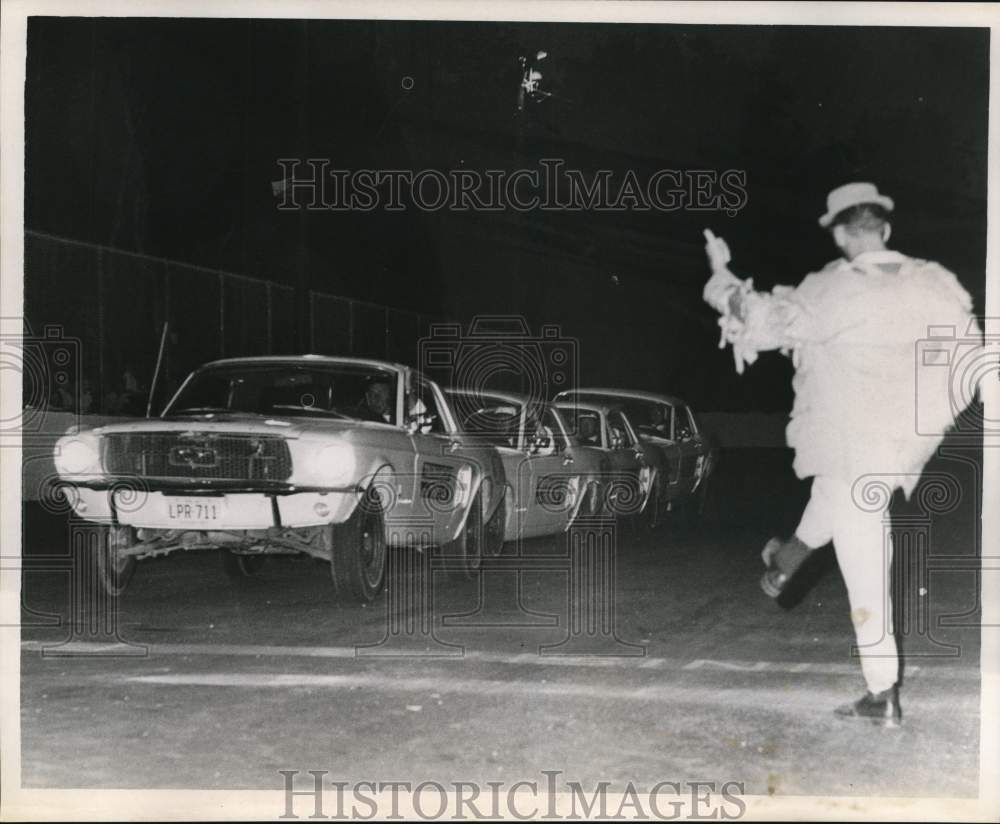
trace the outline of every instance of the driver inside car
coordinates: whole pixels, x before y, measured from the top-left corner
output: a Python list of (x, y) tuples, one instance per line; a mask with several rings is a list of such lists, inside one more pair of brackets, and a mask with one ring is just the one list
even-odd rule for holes
[(598, 445), (599, 433), (599, 428), (598, 421), (594, 418), (588, 416), (579, 418), (579, 438), (582, 443), (590, 445)]
[(669, 436), (669, 421), (666, 408), (660, 405), (652, 405), (650, 413), (650, 428), (662, 435)]
[(355, 409), (355, 416), (363, 420), (389, 423), (393, 423), (392, 390), (388, 382), (377, 380), (370, 383), (366, 389), (364, 397)]

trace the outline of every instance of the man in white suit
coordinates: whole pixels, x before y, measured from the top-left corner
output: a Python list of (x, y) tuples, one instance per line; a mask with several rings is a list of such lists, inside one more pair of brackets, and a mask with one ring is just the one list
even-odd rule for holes
[[(729, 270), (730, 252), (724, 241), (706, 230), (706, 250), (713, 273), (704, 290), (704, 299), (722, 315), (723, 343), (732, 343), (738, 373), (763, 350), (779, 349), (793, 357), (795, 400), (786, 436), (795, 453), (794, 469), (800, 478), (813, 477), (811, 496), (795, 533), (789, 540), (771, 539), (762, 554), (766, 568), (761, 583), (767, 595), (778, 597), (810, 552), (832, 541), (847, 589), (867, 693), (859, 700), (835, 709), (838, 716), (894, 726), (901, 721), (898, 688), (899, 663), (891, 618), (890, 582), (891, 544), (883, 537), (882, 506), (873, 506), (864, 481), (875, 475), (891, 489), (901, 488), (908, 497), (957, 412), (949, 392), (948, 369), (916, 363), (917, 344), (932, 326), (955, 328), (958, 334), (979, 333), (969, 296), (953, 274), (936, 263), (914, 259), (887, 248), (893, 202), (870, 183), (850, 183), (831, 191), (821, 223), (843, 255), (793, 288), (777, 286), (769, 293), (754, 291), (752, 281), (739, 279)], [(916, 432), (915, 402), (928, 429)], [(924, 371), (917, 393), (917, 369)]]

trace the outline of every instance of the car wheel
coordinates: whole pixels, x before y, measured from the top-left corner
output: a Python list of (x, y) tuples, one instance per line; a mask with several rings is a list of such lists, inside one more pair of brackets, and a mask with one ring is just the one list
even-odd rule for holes
[(134, 574), (137, 563), (135, 556), (121, 556), (118, 550), (126, 548), (134, 542), (134, 531), (129, 527), (107, 527), (102, 529), (98, 535), (97, 545), (90, 554), (92, 577), (91, 583), (97, 594), (118, 597), (124, 592)]
[[(443, 548), (443, 554), (452, 561), (448, 568), (452, 577), (468, 579), (476, 578), (482, 564), (484, 537), (483, 512), (481, 493), (477, 492), (471, 504), (468, 516), (461, 534)], [(499, 527), (502, 535), (503, 527)]]
[(331, 525), (331, 574), (336, 591), (341, 598), (360, 603), (371, 603), (383, 589), (385, 582), (387, 549), (384, 512), (380, 497), (377, 491), (369, 487), (349, 519), (343, 523)]
[(662, 502), (662, 489), (658, 479), (654, 485), (645, 509), (642, 514), (642, 525), (649, 531), (654, 531), (660, 528), (663, 524), (666, 509), (666, 505)]
[(506, 523), (506, 496), (504, 495), (497, 506), (493, 515), (487, 523), (484, 530), (484, 550), (487, 555), (494, 557), (499, 556), (503, 551)]
[(692, 506), (694, 519), (701, 521), (711, 520), (711, 515), (709, 505), (710, 491), (708, 479), (703, 479), (696, 490), (692, 495)]
[(616, 521), (630, 520), (634, 522), (635, 517), (641, 514), (640, 507), (642, 499), (642, 493), (638, 480), (634, 475), (622, 474), (609, 480), (604, 491), (607, 507)]
[(592, 496), (591, 491), (588, 486), (584, 492), (583, 497), (577, 509), (575, 514), (570, 522), (570, 528), (576, 525), (580, 519), (589, 515), (592, 508)]
[(602, 506), (602, 502), (600, 494), (595, 492), (595, 487), (589, 484), (585, 492), (582, 500), (574, 518), (571, 526), (577, 525), (581, 519), (608, 518), (609, 514), (607, 506)]
[(600, 482), (593, 486), (591, 492), (593, 499), (591, 502), (593, 508), (592, 512), (593, 516), (615, 522), (618, 520), (617, 514), (611, 504), (607, 491), (607, 482)]
[(225, 573), (229, 578), (240, 581), (257, 576), (265, 564), (266, 555), (258, 554), (251, 555), (236, 553), (226, 548), (220, 551)]

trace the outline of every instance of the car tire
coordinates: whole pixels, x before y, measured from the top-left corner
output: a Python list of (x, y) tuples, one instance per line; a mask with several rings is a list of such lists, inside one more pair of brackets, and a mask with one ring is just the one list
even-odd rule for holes
[(482, 495), (477, 491), (469, 510), (464, 527), (458, 536), (443, 547), (443, 555), (449, 559), (448, 571), (453, 578), (470, 580), (476, 578), (481, 568), (483, 555), (485, 530), (483, 521)]
[(91, 585), (96, 596), (118, 597), (124, 593), (135, 572), (137, 561), (134, 556), (117, 557), (117, 549), (123, 545), (127, 547), (134, 542), (134, 531), (129, 527), (103, 527), (99, 533), (97, 545), (90, 554), (91, 576)]
[(569, 524), (569, 529), (577, 524), (581, 518), (589, 516), (592, 506), (592, 492), (588, 486), (583, 493), (583, 497), (576, 511)]
[(602, 505), (602, 498), (597, 486), (591, 483), (587, 487), (582, 501), (570, 526), (572, 527), (578, 525), (581, 519), (603, 519), (610, 520), (611, 517), (609, 509), (605, 502)]
[(380, 496), (373, 487), (369, 487), (348, 520), (343, 523), (331, 525), (331, 545), (330, 556), (331, 574), (335, 589), (339, 597), (345, 600), (364, 604), (372, 602), (384, 589), (386, 574), (387, 546), (385, 531), (385, 516)]
[(220, 553), (225, 573), (231, 579), (235, 581), (243, 581), (258, 575), (266, 562), (266, 556), (259, 554), (248, 555), (236, 553), (227, 549), (221, 549)]
[(506, 495), (503, 495), (493, 514), (484, 529), (484, 551), (486, 555), (493, 557), (501, 555), (505, 541), (505, 536), (507, 505)]
[(710, 501), (711, 491), (709, 484), (709, 479), (703, 479), (696, 490), (692, 495), (692, 506), (694, 519), (701, 522), (711, 521)]
[(618, 519), (617, 514), (608, 499), (608, 495), (605, 482), (599, 482), (592, 487), (591, 494), (595, 496), (596, 500), (592, 502), (594, 509), (593, 517), (598, 517), (613, 522), (617, 523)]
[(666, 504), (661, 500), (662, 494), (662, 488), (658, 478), (655, 482), (645, 509), (642, 514), (641, 519), (642, 526), (646, 531), (653, 532), (661, 528), (664, 522), (667, 509)]

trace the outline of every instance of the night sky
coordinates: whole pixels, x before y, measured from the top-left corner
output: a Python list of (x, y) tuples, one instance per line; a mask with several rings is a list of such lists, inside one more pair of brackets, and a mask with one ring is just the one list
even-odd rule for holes
[[(892, 245), (910, 254), (938, 260), (958, 274), (982, 312), (984, 290), (989, 32), (969, 29), (742, 27), (550, 24), (33, 18), (29, 23), (26, 101), (26, 227), (34, 230), (464, 320), (476, 313), (524, 313), (532, 323), (553, 322), (579, 341), (582, 378), (672, 391), (710, 408), (787, 409), (789, 365), (771, 357), (737, 380), (726, 352), (719, 352), (713, 314), (699, 299), (706, 277), (700, 229), (710, 225), (731, 243), (736, 271), (755, 276), (758, 286), (795, 282), (837, 255), (816, 222), (829, 188), (852, 179), (873, 180), (898, 203)], [(279, 212), (270, 182), (280, 177), (278, 157), (326, 158), (342, 169), (537, 169), (539, 158), (556, 158), (589, 174), (600, 168), (647, 177), (658, 169), (745, 171), (747, 204), (731, 217), (722, 211), (436, 212)], [(518, 56), (542, 49), (550, 56), (539, 65), (550, 98), (517, 111)]]

